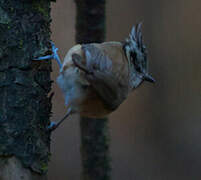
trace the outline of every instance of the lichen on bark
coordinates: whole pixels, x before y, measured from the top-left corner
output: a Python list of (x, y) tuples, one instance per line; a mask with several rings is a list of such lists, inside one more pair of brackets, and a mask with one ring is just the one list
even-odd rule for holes
[(50, 0), (37, 0), (37, 9), (34, 5), (36, 2), (32, 1), (1, 0), (0, 3), (0, 158), (14, 156), (20, 160), (24, 166), (30, 168), (34, 171), (39, 173), (43, 173), (47, 171), (47, 165), (50, 154), (49, 145), (50, 147), (50, 134), (45, 131), (46, 127), (48, 126), (51, 109), (51, 98), (48, 97), (51, 87), (51, 81), (50, 76), (51, 66), (50, 61), (46, 62), (36, 62), (31, 60), (34, 58), (46, 54), (49, 50), (48, 46), (50, 37)]

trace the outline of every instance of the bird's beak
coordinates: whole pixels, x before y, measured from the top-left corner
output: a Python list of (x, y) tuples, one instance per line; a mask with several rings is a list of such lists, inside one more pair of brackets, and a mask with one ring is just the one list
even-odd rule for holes
[(149, 74), (145, 74), (144, 79), (144, 80), (149, 82), (154, 83), (156, 82), (154, 78), (150, 75)]

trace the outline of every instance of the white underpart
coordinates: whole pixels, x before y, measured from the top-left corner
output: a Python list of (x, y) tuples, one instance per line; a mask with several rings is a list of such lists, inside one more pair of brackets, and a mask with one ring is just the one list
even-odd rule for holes
[(59, 86), (63, 92), (66, 106), (71, 107), (73, 111), (78, 111), (79, 109), (79, 105), (83, 100), (85, 97), (86, 93), (82, 86), (80, 79), (80, 73), (77, 67), (70, 67), (58, 76), (57, 81), (57, 82)]

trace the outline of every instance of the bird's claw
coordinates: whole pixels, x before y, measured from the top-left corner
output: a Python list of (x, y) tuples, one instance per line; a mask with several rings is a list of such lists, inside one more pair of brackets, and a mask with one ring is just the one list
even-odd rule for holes
[(58, 126), (58, 123), (54, 122), (51, 122), (49, 126), (47, 127), (47, 131), (51, 132), (51, 131), (55, 130)]
[(54, 54), (49, 55), (36, 58), (32, 59), (35, 60), (42, 60), (51, 59), (55, 59), (59, 65), (59, 66), (61, 70), (62, 64), (59, 57), (58, 52), (57, 54), (58, 48), (57, 49), (52, 41), (50, 41), (52, 48), (52, 53)]
[(51, 41), (50, 41), (52, 48), (53, 55), (52, 53), (52, 55), (55, 60), (58, 56), (57, 52), (58, 50), (59, 49), (55, 47), (55, 44)]

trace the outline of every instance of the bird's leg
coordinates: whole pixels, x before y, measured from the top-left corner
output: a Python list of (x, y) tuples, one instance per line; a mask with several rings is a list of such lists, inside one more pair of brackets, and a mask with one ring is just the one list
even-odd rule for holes
[(58, 54), (58, 52), (57, 54), (58, 48), (56, 48), (53, 42), (51, 42), (52, 50), (53, 54), (51, 55), (44, 56), (33, 59), (34, 60), (42, 60), (51, 59), (55, 59), (57, 62), (61, 70), (62, 66), (62, 64)]
[(69, 107), (66, 114), (65, 115), (59, 122), (51, 122), (47, 129), (48, 131), (52, 131), (59, 127), (59, 126), (67, 117), (73, 113), (72, 109), (70, 108), (72, 107)]

